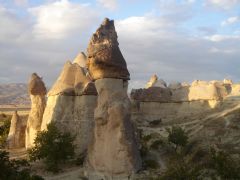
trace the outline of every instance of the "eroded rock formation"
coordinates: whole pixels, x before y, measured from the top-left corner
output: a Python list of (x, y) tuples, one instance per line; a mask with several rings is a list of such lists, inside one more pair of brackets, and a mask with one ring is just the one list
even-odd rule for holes
[(88, 47), (88, 67), (91, 75), (95, 81), (98, 94), (98, 102), (94, 114), (95, 123), (93, 139), (89, 147), (88, 154), (88, 162), (90, 179), (96, 179), (100, 178), (105, 179), (128, 179), (129, 176), (141, 168), (141, 161), (136, 140), (134, 134), (134, 130), (130, 120), (130, 102), (127, 94), (127, 90), (129, 75), (126, 65), (126, 63), (119, 49), (117, 39), (117, 35), (115, 31), (113, 20), (106, 19), (93, 35)]
[(84, 67), (80, 67), (80, 64), (83, 65), (85, 64), (79, 62), (84, 61), (84, 57), (82, 53), (78, 58), (74, 60), (74, 63), (69, 62), (71, 61), (66, 62), (60, 75), (55, 83), (48, 93), (48, 99), (46, 108), (43, 117), (41, 128), (43, 130), (45, 130), (50, 122), (56, 122), (57, 127), (62, 131), (66, 131), (70, 132), (74, 135), (76, 135), (75, 143), (77, 147), (76, 153), (82, 153), (87, 150), (88, 143), (91, 137), (94, 121), (93, 119), (94, 109), (96, 105), (96, 98), (97, 92), (94, 84), (87, 75), (85, 71), (87, 69)]
[(25, 146), (27, 149), (33, 147), (34, 143), (34, 139), (36, 138), (37, 132), (41, 130), (41, 126), (42, 120), (43, 115), (46, 104), (46, 98), (45, 96), (47, 92), (46, 88), (43, 81), (42, 80), (36, 73), (33, 73), (30, 80), (28, 87), (28, 91), (30, 95), (31, 101), (31, 109), (27, 122), (26, 133)]
[(117, 34), (115, 30), (114, 22), (107, 19), (105, 19), (103, 23), (101, 25), (93, 35), (88, 46), (88, 58), (87, 65), (92, 78), (96, 80), (96, 79), (109, 78), (113, 78), (120, 79), (129, 80), (130, 77), (125, 60), (118, 46), (119, 45), (117, 39)]
[(131, 98), (134, 100), (144, 102), (163, 102), (161, 103), (170, 102), (168, 103), (177, 102), (181, 102), (202, 101), (200, 100), (209, 101), (218, 101), (223, 99), (235, 91), (236, 93), (237, 86), (232, 84), (231, 80), (217, 81), (208, 81), (210, 82), (197, 80), (190, 85), (186, 83), (180, 83), (178, 82), (174, 83), (170, 83), (166, 88), (166, 84), (163, 80), (159, 81), (156, 75), (153, 75), (150, 80), (147, 84), (145, 89), (133, 89), (131, 93)]
[(167, 85), (165, 81), (161, 79), (158, 79), (158, 76), (154, 74), (150, 79), (148, 83), (146, 84), (146, 88), (154, 87), (158, 87), (165, 88), (167, 87)]
[(155, 87), (151, 87), (144, 89), (133, 89), (131, 93), (132, 105), (132, 120), (138, 123), (143, 124), (148, 126), (148, 123), (154, 121), (161, 122), (161, 125), (165, 124), (170, 124), (195, 121), (195, 120), (203, 118), (206, 114), (210, 114), (221, 109), (222, 111), (222, 104), (227, 104), (227, 103), (235, 105), (234, 101), (238, 101), (240, 94), (240, 84), (233, 84), (231, 80), (217, 81), (204, 81), (196, 80), (190, 85), (186, 83), (173, 83), (169, 84), (167, 88)]
[(17, 112), (18, 111), (15, 111), (12, 116), (10, 128), (7, 140), (7, 146), (9, 149), (22, 148), (25, 146), (25, 133), (26, 125), (22, 119), (19, 116)]

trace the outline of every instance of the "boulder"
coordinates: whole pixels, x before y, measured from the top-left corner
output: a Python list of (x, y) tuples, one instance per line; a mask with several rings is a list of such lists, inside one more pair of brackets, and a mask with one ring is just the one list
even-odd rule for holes
[(9, 149), (22, 148), (25, 146), (25, 134), (26, 124), (23, 119), (20, 118), (17, 112), (18, 111), (15, 111), (12, 116), (10, 128), (7, 140), (7, 146)]
[(36, 73), (33, 73), (30, 80), (29, 85), (29, 90), (31, 101), (31, 109), (28, 117), (26, 131), (25, 147), (28, 149), (34, 146), (34, 139), (36, 138), (37, 132), (41, 130), (41, 126), (42, 120), (43, 115), (46, 104), (46, 98), (45, 96), (47, 91), (43, 81), (42, 80)]
[(117, 35), (114, 25), (114, 21), (106, 18), (99, 28), (97, 30), (93, 35), (89, 43), (87, 50), (88, 54), (87, 67), (91, 76), (94, 80), (104, 78), (112, 78), (128, 80), (130, 79), (130, 75), (128, 71), (126, 62), (118, 46)]

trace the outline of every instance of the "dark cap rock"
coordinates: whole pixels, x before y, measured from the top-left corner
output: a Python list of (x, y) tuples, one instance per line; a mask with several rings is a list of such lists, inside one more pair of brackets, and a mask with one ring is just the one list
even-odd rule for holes
[(104, 78), (114, 78), (128, 80), (130, 79), (130, 75), (128, 71), (126, 62), (119, 48), (119, 44), (117, 40), (117, 34), (115, 30), (114, 21), (107, 18), (106, 18), (97, 30), (93, 35), (89, 43), (87, 51), (88, 53), (87, 67), (91, 76), (94, 80)]
[(29, 94), (34, 95), (46, 95), (47, 92), (44, 82), (43, 82), (41, 77), (40, 77), (35, 73), (34, 72), (31, 76), (28, 86), (28, 90)]

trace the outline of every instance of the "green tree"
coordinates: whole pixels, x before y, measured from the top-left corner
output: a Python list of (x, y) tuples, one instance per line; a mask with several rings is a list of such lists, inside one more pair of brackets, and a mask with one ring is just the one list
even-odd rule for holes
[(72, 159), (74, 157), (75, 153), (74, 151), (75, 147), (73, 143), (75, 137), (73, 136), (68, 132), (64, 132), (64, 133), (60, 132), (54, 123), (50, 123), (47, 127), (47, 130), (42, 131), (38, 133), (34, 143), (36, 145), (31, 149), (29, 150), (29, 154), (30, 160), (34, 161), (42, 159), (44, 160), (46, 167), (47, 170), (54, 172), (58, 172), (60, 169), (59, 170), (59, 165), (60, 163), (64, 163), (68, 160)]
[(9, 153), (5, 151), (0, 151), (0, 179), (3, 180), (43, 180), (43, 178), (37, 175), (31, 175), (31, 172), (29, 166), (30, 166), (28, 162), (25, 160), (10, 160), (9, 157)]
[(174, 145), (175, 149), (176, 153), (177, 151), (179, 146), (182, 147), (184, 147), (188, 142), (188, 138), (187, 134), (182, 128), (177, 126), (174, 126), (171, 128), (166, 129), (168, 133), (168, 141), (172, 144)]

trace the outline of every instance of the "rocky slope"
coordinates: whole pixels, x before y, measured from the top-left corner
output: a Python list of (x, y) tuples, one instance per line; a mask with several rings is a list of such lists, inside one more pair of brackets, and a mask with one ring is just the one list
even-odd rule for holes
[(12, 83), (8, 84), (0, 84), (0, 105), (29, 105), (30, 103), (30, 99), (28, 94), (27, 93), (27, 84), (21, 83)]

